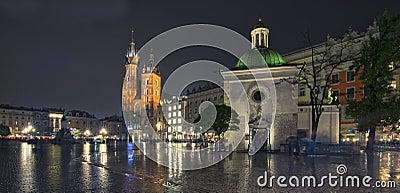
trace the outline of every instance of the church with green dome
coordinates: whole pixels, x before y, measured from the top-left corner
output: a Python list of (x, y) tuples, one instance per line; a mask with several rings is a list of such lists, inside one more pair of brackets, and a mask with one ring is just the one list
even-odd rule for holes
[(251, 49), (242, 55), (236, 65), (235, 69), (257, 68), (281, 66), (285, 64), (285, 62), (283, 58), (278, 52), (273, 50), (269, 48), (269, 42), (268, 37), (269, 33), (269, 29), (265, 27), (260, 18), (257, 24), (256, 24), (251, 32), (251, 39), (252, 45)]
[[(294, 64), (287, 64), (281, 55), (277, 52), (269, 48), (269, 30), (260, 19), (251, 31), (251, 49), (247, 51), (242, 55), (234, 68), (229, 71), (220, 71), (224, 81), (224, 89), (226, 93), (233, 93), (230, 97), (246, 98), (246, 100), (230, 100), (231, 106), (235, 106), (240, 119), (245, 123), (244, 132), (246, 136), (237, 147), (238, 150), (248, 151), (250, 155), (256, 152), (260, 149), (269, 150), (279, 150), (281, 145), (285, 144), (288, 136), (297, 134), (297, 121), (298, 103), (297, 99), (298, 85), (281, 80), (290, 80), (296, 78), (300, 68)], [(244, 89), (245, 93), (238, 93), (238, 85)], [(227, 131), (226, 135), (230, 134)]]

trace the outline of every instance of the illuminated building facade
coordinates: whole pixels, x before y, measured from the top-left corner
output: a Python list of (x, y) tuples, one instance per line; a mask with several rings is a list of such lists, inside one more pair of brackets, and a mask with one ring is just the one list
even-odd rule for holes
[(9, 105), (5, 105), (1, 104), (0, 107), (0, 124), (4, 125), (10, 129), (12, 135), (19, 134), (33, 133), (37, 135), (49, 135), (58, 131), (61, 127), (61, 120), (64, 113), (64, 109), (48, 108), (40, 108), (40, 109), (24, 107), (17, 107)]
[(67, 122), (67, 128), (71, 130), (79, 130), (82, 134), (88, 131), (92, 134), (96, 134), (96, 133), (99, 129), (98, 125), (98, 121), (94, 115), (88, 113), (88, 112), (77, 110), (71, 110), (73, 111), (69, 111), (65, 114), (65, 118)]
[(139, 75), (139, 59), (133, 37), (125, 57), (126, 61), (125, 64), (126, 72), (122, 92), (122, 109), (128, 130), (140, 130), (142, 125), (149, 125), (145, 122), (146, 118), (142, 117), (147, 113), (148, 121), (155, 130), (157, 122), (160, 120), (160, 110), (159, 112), (161, 89), (161, 77), (158, 68), (154, 66), (154, 55), (151, 51), (148, 64), (143, 64)]
[[(170, 99), (166, 99), (162, 100), (162, 113), (163, 111), (165, 116), (164, 119), (164, 128), (158, 128), (162, 131), (163, 131), (162, 135), (161, 135), (163, 139), (168, 139), (168, 141), (176, 140), (189, 139), (194, 135), (194, 131), (192, 129), (191, 133), (186, 133), (182, 132), (183, 123), (186, 117), (187, 103), (187, 97), (186, 96), (178, 97), (174, 96)], [(161, 126), (163, 125), (158, 125)]]
[(102, 119), (99, 120), (99, 129), (96, 134), (100, 134), (100, 132), (103, 128), (106, 132), (107, 130), (107, 134), (111, 139), (122, 140), (126, 140), (127, 138), (127, 132), (123, 118), (120, 116), (119, 116), (113, 115), (115, 116), (106, 117)]

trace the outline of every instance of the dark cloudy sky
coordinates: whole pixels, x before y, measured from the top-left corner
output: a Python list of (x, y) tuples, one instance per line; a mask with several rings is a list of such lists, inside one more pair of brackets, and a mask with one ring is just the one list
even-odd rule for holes
[[(332, 37), (342, 33), (350, 26), (357, 30), (363, 30), (386, 9), (392, 14), (400, 12), (400, 2), (396, 0), (377, 0), (369, 1), (361, 0), (313, 1), (309, 0), (295, 1), (282, 0), (270, 1), (253, 1), (255, 0), (222, 2), (214, 0), (190, 1), (139, 1), (117, 0), (110, 1), (94, 0), (70, 0), (66, 1), (50, 0), (0, 0), (0, 103), (19, 106), (40, 107), (61, 107), (68, 110), (75, 109), (85, 110), (100, 117), (121, 113), (121, 91), (124, 72), (124, 54), (130, 40), (130, 32), (133, 27), (138, 47), (163, 31), (186, 24), (203, 23), (217, 24), (234, 30), (248, 37), (252, 27), (260, 17), (270, 29), (270, 47), (284, 54), (301, 48), (307, 45), (302, 34), (308, 29), (314, 42), (323, 42), (328, 32)], [(192, 59), (206, 58), (216, 54), (213, 50), (189, 51), (177, 53), (185, 57), (170, 56), (161, 66), (163, 77), (175, 67)], [(230, 59), (225, 63), (233, 63)]]

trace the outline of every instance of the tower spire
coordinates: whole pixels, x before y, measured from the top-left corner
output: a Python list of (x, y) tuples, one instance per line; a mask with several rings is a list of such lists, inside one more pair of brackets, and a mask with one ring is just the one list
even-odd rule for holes
[(131, 33), (131, 42), (134, 42), (134, 30), (132, 28)]
[(149, 62), (151, 67), (155, 66), (154, 65), (154, 57), (153, 48), (150, 49)]
[(132, 30), (131, 33), (131, 40), (130, 45), (127, 50), (126, 56), (125, 56), (127, 64), (137, 64), (138, 62), (138, 57), (136, 51), (137, 53), (135, 46), (135, 44), (133, 36), (134, 30)]

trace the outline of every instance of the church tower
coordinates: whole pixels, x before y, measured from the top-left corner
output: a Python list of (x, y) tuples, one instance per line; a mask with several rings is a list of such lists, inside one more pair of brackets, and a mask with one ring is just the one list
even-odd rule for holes
[(160, 73), (158, 67), (153, 64), (155, 63), (153, 50), (151, 48), (150, 53), (150, 55), (148, 64), (143, 65), (143, 67), (141, 77), (142, 99), (143, 103), (144, 101), (146, 111), (150, 122), (154, 129), (156, 127), (158, 119), (158, 109), (160, 104), (161, 86), (161, 78)]
[[(133, 37), (133, 30), (132, 32), (132, 38), (129, 46), (126, 53), (125, 58), (125, 67), (126, 71), (125, 78), (122, 91), (122, 108), (125, 117), (135, 117), (140, 114), (140, 100), (141, 98), (137, 89), (138, 85), (137, 72), (139, 60), (139, 56), (137, 55), (137, 51), (135, 47), (135, 43)], [(126, 119), (126, 122), (128, 129), (139, 129), (140, 125), (138, 120), (130, 119)]]

